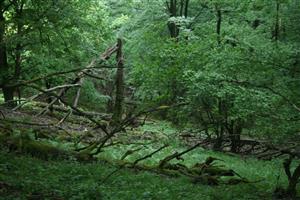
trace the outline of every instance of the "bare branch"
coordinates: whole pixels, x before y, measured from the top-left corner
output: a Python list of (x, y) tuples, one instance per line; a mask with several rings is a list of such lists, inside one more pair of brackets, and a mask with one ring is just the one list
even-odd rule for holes
[(177, 159), (181, 159), (181, 156), (195, 149), (200, 146), (201, 143), (199, 143), (186, 150), (181, 152), (181, 153), (176, 152), (171, 155), (166, 157), (162, 160), (161, 160), (159, 164), (159, 168), (163, 168), (168, 162), (176, 158)]

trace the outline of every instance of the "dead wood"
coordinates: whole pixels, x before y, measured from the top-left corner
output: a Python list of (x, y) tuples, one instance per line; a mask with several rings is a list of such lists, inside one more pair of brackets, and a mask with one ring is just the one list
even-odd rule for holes
[(197, 144), (190, 148), (186, 150), (179, 153), (177, 152), (173, 153), (173, 154), (166, 157), (159, 162), (159, 168), (164, 168), (165, 165), (172, 160), (176, 158), (178, 160), (182, 159), (181, 156), (195, 149), (200, 146), (200, 143)]
[(153, 155), (159, 152), (170, 145), (167, 144), (163, 146), (149, 154), (143, 157), (138, 159), (133, 162), (133, 166), (134, 166), (141, 161), (152, 157)]

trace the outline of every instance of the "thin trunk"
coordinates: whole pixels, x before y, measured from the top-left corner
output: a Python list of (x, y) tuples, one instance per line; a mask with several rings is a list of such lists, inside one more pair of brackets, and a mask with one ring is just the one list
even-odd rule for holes
[(105, 94), (110, 97), (107, 102), (106, 107), (106, 112), (108, 113), (112, 113), (114, 108), (114, 97), (113, 92), (114, 94), (114, 89), (113, 84), (114, 86), (114, 81), (109, 80), (106, 85), (105, 88), (106, 86), (105, 90), (106, 92)]
[(222, 17), (222, 13), (219, 7), (217, 6), (216, 5), (217, 19), (217, 26), (216, 30), (217, 34), (217, 40), (219, 46), (221, 43), (221, 31)]
[[(223, 142), (224, 133), (224, 129), (223, 120), (218, 119), (217, 124), (217, 137), (213, 147), (214, 150), (218, 150), (218, 151), (222, 150)], [(220, 99), (218, 99), (218, 108), (219, 116), (222, 116), (223, 114), (223, 101)]]
[[(176, 22), (168, 22), (168, 26), (171, 38), (177, 38), (179, 34), (179, 30), (176, 24), (174, 23)], [(170, 4), (168, 5), (170, 5), (169, 10), (170, 17), (177, 17), (177, 1), (175, 0), (170, 0)]]
[(181, 0), (180, 5), (180, 16), (183, 16), (184, 4), (184, 0)]
[(116, 77), (116, 84), (115, 82), (116, 88), (116, 97), (114, 106), (113, 121), (113, 125), (118, 125), (118, 123), (120, 123), (122, 119), (123, 110), (124, 92), (124, 64), (122, 48), (122, 40), (120, 39), (118, 39), (118, 49), (116, 57), (118, 67)]
[(25, 3), (21, 1), (20, 5), (16, 5), (16, 11), (17, 29), (17, 42), (15, 52), (15, 72), (14, 76), (15, 80), (18, 80), (20, 78), (21, 72), (21, 62), (22, 62), (21, 58), (22, 44), (21, 45), (22, 31), (23, 27), (22, 16), (24, 4)]
[(231, 124), (226, 126), (227, 128), (228, 134), (229, 132), (229, 136), (231, 143), (231, 147), (230, 151), (234, 153), (238, 153), (240, 151), (241, 141), (241, 136), (243, 128), (243, 124), (241, 119), (237, 119), (236, 121), (232, 121)]
[[(22, 47), (20, 41), (18, 41), (17, 46), (16, 44), (15, 57), (15, 65), (14, 80), (16, 81), (20, 79), (21, 71), (21, 64), (22, 60), (21, 59), (21, 55)], [(22, 26), (19, 21), (18, 23), (17, 30), (17, 34), (19, 39), (20, 40), (22, 33)], [(18, 95), (19, 102), (21, 102), (21, 91), (19, 87), (18, 87), (16, 88), (15, 88)]]
[(186, 19), (188, 16), (188, 10), (189, 4), (189, 0), (186, 0), (185, 5), (185, 10), (184, 15)]
[(280, 6), (280, 2), (277, 0), (276, 3), (276, 15), (275, 28), (273, 37), (275, 41), (278, 41), (279, 40), (280, 32), (280, 28), (279, 19), (280, 21), (279, 16)]
[[(50, 113), (53, 113), (53, 105), (50, 105), (51, 103), (53, 100), (51, 96), (48, 96), (47, 98), (47, 102), (50, 106), (49, 105), (49, 109)], [(45, 83), (46, 89), (50, 89), (51, 88), (51, 84), (49, 80), (45, 80)]]
[[(81, 92), (81, 87), (79, 87), (76, 93), (76, 96), (73, 103), (73, 106), (76, 107), (78, 106), (80, 96)], [(79, 82), (80, 85), (84, 84), (83, 83), (83, 77)]]

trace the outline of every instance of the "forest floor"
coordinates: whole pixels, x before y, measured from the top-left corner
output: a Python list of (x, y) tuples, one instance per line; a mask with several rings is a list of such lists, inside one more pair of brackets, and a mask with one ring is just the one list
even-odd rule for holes
[[(122, 133), (113, 141), (115, 144), (106, 148), (98, 156), (99, 161), (87, 162), (80, 162), (72, 158), (64, 160), (52, 158), (45, 160), (27, 155), (10, 152), (5, 149), (0, 150), (0, 199), (117, 199), (178, 199), (182, 200), (201, 199), (205, 200), (258, 199), (274, 199), (274, 191), (277, 186), (286, 187), (287, 179), (283, 169), (281, 158), (270, 161), (259, 160), (253, 157), (222, 153), (198, 148), (184, 155), (177, 163), (190, 166), (203, 161), (210, 156), (219, 159), (218, 164), (232, 170), (253, 183), (242, 183), (235, 185), (222, 184), (214, 186), (199, 183), (195, 184), (187, 177), (172, 178), (147, 171), (139, 171), (132, 169), (122, 168), (107, 179), (108, 175), (120, 167), (103, 161), (104, 160), (119, 160), (129, 150), (136, 149), (140, 150), (125, 158), (129, 163), (152, 152), (167, 143), (169, 146), (141, 163), (150, 166), (156, 165), (160, 160), (176, 151), (180, 152), (188, 148), (178, 137), (182, 131), (175, 128), (168, 122), (156, 120), (149, 120), (142, 126)], [(74, 143), (68, 134), (72, 134), (76, 139), (85, 133), (91, 126), (82, 119), (76, 117), (72, 118), (64, 125), (64, 130), (53, 130), (46, 126), (44, 127), (38, 126), (38, 130), (44, 130), (45, 134), (50, 134), (51, 138), (37, 138), (61, 149), (68, 150), (74, 148)], [(37, 132), (30, 123), (25, 126), (16, 122), (33, 122), (34, 118), (28, 110), (20, 112), (11, 113), (3, 112), (7, 120), (16, 120), (11, 126), (18, 131), (27, 131), (32, 134)], [(57, 122), (57, 118), (49, 115), (35, 120), (36, 123), (48, 123)], [(98, 136), (93, 133), (84, 141), (87, 142)], [(65, 133), (66, 129), (69, 133)]]

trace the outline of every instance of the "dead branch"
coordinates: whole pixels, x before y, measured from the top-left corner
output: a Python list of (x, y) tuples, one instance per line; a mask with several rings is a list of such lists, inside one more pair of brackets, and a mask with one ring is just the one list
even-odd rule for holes
[(121, 160), (123, 160), (130, 155), (131, 155), (136, 152), (141, 150), (142, 149), (144, 148), (142, 147), (135, 149), (126, 151), (125, 153), (121, 158)]
[(163, 159), (159, 162), (159, 168), (163, 168), (168, 162), (176, 158), (176, 159), (180, 160), (178, 159), (182, 159), (181, 156), (195, 149), (200, 146), (201, 143), (199, 143), (186, 150), (181, 152), (181, 153), (176, 152), (171, 155), (168, 156)]
[(70, 109), (68, 113), (55, 125), (58, 126), (60, 125), (67, 120), (67, 119), (72, 113), (72, 109)]
[[(42, 109), (36, 116), (40, 116), (47, 113), (48, 111), (52, 109), (54, 104), (58, 101), (58, 98), (54, 98), (56, 99), (52, 99), (50, 103), (47, 104), (49, 105), (44, 106), (46, 107)], [(58, 95), (61, 99), (63, 95), (66, 90), (67, 89), (61, 89), (58, 94)]]
[(104, 80), (106, 81), (109, 80), (103, 77), (98, 76), (87, 72), (83, 72), (86, 76), (100, 80)]
[(118, 129), (123, 129), (130, 125), (135, 119), (141, 116), (155, 112), (161, 111), (163, 110), (167, 110), (177, 107), (188, 105), (188, 103), (178, 103), (180, 104), (176, 104), (168, 106), (161, 106), (153, 108), (147, 110), (141, 111), (133, 116), (123, 120), (123, 121)]
[(3, 118), (4, 120), (5, 118), (5, 117), (4, 113), (0, 110), (0, 113)]
[(166, 144), (165, 145), (156, 150), (149, 154), (143, 157), (138, 159), (133, 162), (132, 166), (134, 166), (139, 162), (146, 159), (151, 157), (155, 154), (159, 152), (169, 146), (170, 145)]
[(76, 107), (78, 106), (78, 104), (81, 92), (81, 87), (83, 83), (83, 79), (82, 78), (79, 82), (80, 86), (77, 91), (76, 94), (75, 98), (74, 99), (73, 106)]

